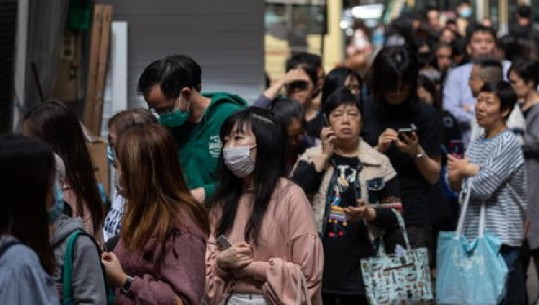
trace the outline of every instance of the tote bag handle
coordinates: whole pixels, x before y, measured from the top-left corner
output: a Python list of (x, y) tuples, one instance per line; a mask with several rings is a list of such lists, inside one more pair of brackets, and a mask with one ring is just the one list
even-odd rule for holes
[[(472, 190), (472, 184), (471, 179), (468, 178), (464, 183), (465, 186), (464, 191), (465, 191), (464, 196), (464, 200), (461, 207), (461, 211), (458, 222), (455, 237), (457, 239), (462, 235), (463, 231), (464, 222), (467, 212), (469, 206), (471, 190)], [(480, 212), (479, 235), (480, 238), (484, 236), (485, 218), (485, 203), (483, 202), (481, 203)]]

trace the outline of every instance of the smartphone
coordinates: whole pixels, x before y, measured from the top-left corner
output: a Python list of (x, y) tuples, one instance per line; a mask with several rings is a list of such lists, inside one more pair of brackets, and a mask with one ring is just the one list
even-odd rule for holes
[(465, 150), (463, 142), (460, 140), (450, 140), (450, 142), (448, 144), (448, 153), (458, 158), (463, 158)]
[(330, 125), (329, 126), (329, 121), (326, 114), (322, 114), (323, 120), (323, 127), (329, 127)]
[(224, 235), (221, 235), (217, 237), (216, 242), (222, 249), (226, 249), (231, 247), (232, 245)]
[(399, 128), (398, 131), (398, 136), (400, 141), (405, 142), (406, 140), (405, 136), (409, 138), (411, 138), (416, 129), (414, 125), (412, 125), (409, 127)]

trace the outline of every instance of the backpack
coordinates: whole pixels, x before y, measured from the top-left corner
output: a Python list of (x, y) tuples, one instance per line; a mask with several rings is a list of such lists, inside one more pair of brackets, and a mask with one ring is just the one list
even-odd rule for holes
[[(64, 257), (64, 264), (62, 272), (62, 284), (63, 305), (69, 305), (74, 304), (74, 299), (72, 283), (73, 271), (74, 251), (76, 239), (81, 235), (84, 235), (89, 237), (95, 245), (98, 250), (99, 254), (102, 254), (99, 247), (92, 236), (87, 233), (82, 229), (77, 229), (68, 236), (66, 244), (66, 249)], [(111, 305), (115, 304), (115, 293), (113, 288), (109, 285), (106, 277), (106, 273), (101, 262), (100, 264), (104, 279), (106, 294), (107, 304)]]

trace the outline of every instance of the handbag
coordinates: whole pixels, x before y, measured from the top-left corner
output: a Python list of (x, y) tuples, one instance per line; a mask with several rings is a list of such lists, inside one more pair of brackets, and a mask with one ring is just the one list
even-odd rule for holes
[[(392, 210), (398, 220), (400, 229), (405, 241), (406, 248), (396, 254), (386, 254), (383, 242), (383, 238), (379, 238), (379, 243), (377, 256), (365, 258), (361, 259), (361, 269), (367, 298), (370, 305), (409, 305), (430, 304), (433, 300), (433, 296), (428, 259), (428, 252), (426, 248), (411, 249), (402, 216), (392, 208)], [(374, 239), (369, 230), (369, 236), (372, 242)]]
[(508, 271), (506, 264), (500, 253), (501, 242), (495, 235), (484, 231), (485, 223), (485, 203), (481, 204), (478, 236), (474, 239), (469, 241), (463, 234), (463, 226), (470, 199), (471, 183), (467, 181), (467, 186), (463, 204), (456, 231), (452, 232), (441, 232), (438, 239), (437, 262), (436, 296), (437, 304), (442, 305), (496, 305), (502, 300), (505, 294), (505, 288)]

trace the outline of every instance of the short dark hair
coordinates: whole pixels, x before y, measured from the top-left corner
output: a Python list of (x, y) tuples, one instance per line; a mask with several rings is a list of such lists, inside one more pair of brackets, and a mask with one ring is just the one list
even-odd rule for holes
[(503, 66), (500, 60), (487, 58), (489, 59), (475, 59), (472, 64), (479, 66), (481, 70), (481, 79), (485, 82), (498, 82), (503, 80)]
[(401, 46), (399, 47), (384, 47), (377, 55), (374, 60), (372, 68), (372, 81), (373, 95), (377, 101), (384, 101), (383, 93), (387, 91), (395, 89), (399, 84), (400, 81), (410, 87), (410, 97), (416, 98), (417, 94), (418, 66), (417, 56), (405, 47)]
[(491, 35), (495, 42), (497, 38), (497, 36), (495, 31), (493, 28), (489, 27), (483, 25), (478, 23), (471, 26), (470, 30), (469, 30), (467, 43), (468, 45), (471, 41), (473, 36), (477, 33), (486, 33)]
[(286, 72), (291, 71), (289, 70), (300, 68), (304, 70), (311, 80), (315, 87), (317, 85), (319, 77), (318, 76), (318, 69), (322, 69), (321, 57), (317, 55), (305, 52), (301, 52), (293, 55), (287, 60), (285, 68)]
[(346, 79), (350, 76), (354, 78), (358, 81), (361, 87), (363, 81), (361, 75), (355, 71), (349, 68), (345, 67), (338, 67), (333, 69), (326, 75), (322, 89), (321, 103), (324, 104), (329, 95), (337, 89), (344, 86)]
[(181, 89), (186, 87), (201, 91), (201, 68), (196, 61), (186, 55), (176, 54), (153, 62), (148, 66), (144, 70), (139, 78), (137, 91), (145, 97), (149, 94), (151, 88), (156, 85), (159, 85), (164, 96), (170, 99), (174, 99), (178, 97)]
[(517, 15), (520, 17), (524, 18), (528, 18), (528, 19), (532, 17), (532, 10), (530, 6), (526, 5), (520, 5), (517, 10)]
[(509, 83), (504, 81), (494, 83), (493, 82), (487, 83), (481, 87), (480, 92), (493, 93), (499, 98), (501, 103), (500, 109), (503, 113), (503, 111), (510, 110), (506, 117), (503, 119), (507, 120), (517, 102), (517, 95), (512, 87)]
[(514, 61), (507, 74), (508, 79), (511, 71), (515, 73), (522, 79), (526, 82), (532, 82), (535, 89), (539, 84), (539, 61), (534, 59), (518, 59)]
[(285, 131), (293, 120), (296, 119), (300, 121), (302, 127), (305, 127), (306, 121), (305, 122), (304, 110), (301, 104), (291, 99), (284, 97), (280, 97), (272, 103), (270, 109), (276, 118), (281, 124)]
[(355, 95), (348, 89), (343, 87), (337, 89), (332, 93), (328, 97), (322, 107), (322, 111), (324, 115), (329, 116), (331, 112), (337, 108), (342, 105), (350, 104), (351, 105), (355, 105), (358, 109), (362, 117), (363, 113), (362, 108), (358, 97)]

